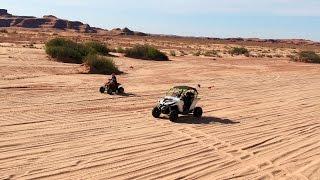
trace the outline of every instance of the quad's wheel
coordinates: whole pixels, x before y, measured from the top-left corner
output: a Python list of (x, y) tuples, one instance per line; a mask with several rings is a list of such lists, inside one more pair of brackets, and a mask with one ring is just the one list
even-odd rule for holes
[(121, 86), (118, 90), (119, 95), (120, 94), (123, 94), (124, 92), (124, 88), (122, 87)]
[(108, 94), (111, 95), (113, 94), (113, 92), (111, 88), (108, 88), (107, 91)]
[(169, 118), (171, 122), (177, 122), (179, 116), (177, 111), (176, 110), (172, 110), (169, 114)]
[(203, 111), (201, 107), (196, 107), (193, 112), (193, 116), (199, 118), (201, 118), (202, 117)]
[(103, 87), (100, 87), (100, 91), (99, 89), (100, 93), (104, 93), (105, 91), (105, 87), (101, 86)]
[(159, 118), (161, 113), (160, 109), (158, 107), (154, 107), (152, 111), (152, 114), (154, 118)]

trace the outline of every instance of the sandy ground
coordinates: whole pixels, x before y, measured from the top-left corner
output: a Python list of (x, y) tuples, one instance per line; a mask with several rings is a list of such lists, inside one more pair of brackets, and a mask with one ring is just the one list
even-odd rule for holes
[[(24, 48), (6, 45), (0, 49), (0, 179), (166, 179), (277, 179), (282, 178), (320, 180), (320, 66), (313, 64), (292, 63), (282, 60), (221, 60), (215, 61), (210, 58), (186, 57), (173, 58), (171, 62), (153, 62), (120, 58), (115, 59), (120, 68), (127, 73), (117, 78), (124, 84), (128, 94), (124, 96), (111, 96), (99, 93), (98, 88), (105, 80), (106, 76), (79, 74), (80, 66), (49, 61), (43, 50)], [(199, 104), (204, 110), (204, 117), (200, 120), (182, 116), (180, 123), (172, 123), (165, 117), (157, 121), (151, 115), (151, 110), (158, 100), (170, 87), (182, 84), (193, 86), (201, 84), (200, 94), (202, 99)], [(207, 88), (214, 85), (214, 89)]]

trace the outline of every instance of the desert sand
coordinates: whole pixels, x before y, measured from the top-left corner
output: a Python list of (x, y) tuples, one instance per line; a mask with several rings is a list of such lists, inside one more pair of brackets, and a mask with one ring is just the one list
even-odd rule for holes
[[(221, 58), (215, 61), (211, 58), (187, 56), (181, 57), (172, 57), (170, 62), (156, 62), (137, 60), (121, 57), (113, 59), (125, 73), (117, 78), (124, 85), (127, 93), (125, 96), (101, 94), (97, 90), (106, 80), (107, 76), (82, 74), (83, 66), (58, 63), (48, 59), (41, 45), (37, 48), (29, 48), (14, 44), (2, 43), (0, 50), (0, 179), (189, 179), (310, 179), (319, 180), (320, 174), (320, 66), (315, 64), (294, 63), (286, 60)], [(190, 117), (182, 117), (179, 123), (172, 123), (164, 116), (159, 121), (153, 118), (150, 111), (170, 87), (183, 84), (193, 86), (201, 83), (200, 94), (201, 100), (199, 105), (204, 109), (204, 116), (201, 120)]]

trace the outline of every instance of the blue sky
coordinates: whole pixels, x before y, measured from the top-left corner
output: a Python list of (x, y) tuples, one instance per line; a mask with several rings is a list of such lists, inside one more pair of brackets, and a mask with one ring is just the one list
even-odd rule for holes
[(151, 33), (196, 36), (225, 37), (248, 37), (271, 38), (302, 38), (320, 41), (320, 0), (211, 0), (89, 0), (30, 0), (26, 1), (18, 0), (1, 0), (1, 7), (9, 10), (12, 14), (21, 15), (32, 15), (40, 17), (49, 14), (55, 15), (61, 18), (72, 20), (79, 20), (94, 26), (110, 29), (117, 27), (128, 27), (135, 30)]

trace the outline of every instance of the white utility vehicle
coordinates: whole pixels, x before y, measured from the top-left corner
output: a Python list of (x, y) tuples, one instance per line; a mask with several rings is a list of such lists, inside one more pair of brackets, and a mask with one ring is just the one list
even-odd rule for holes
[(203, 111), (201, 107), (196, 107), (197, 104), (200, 99), (198, 97), (198, 91), (194, 88), (186, 86), (176, 86), (168, 91), (165, 97), (161, 99), (160, 100), (157, 105), (157, 106), (153, 108), (152, 113), (153, 117), (158, 118), (159, 118), (161, 114), (165, 114), (170, 116), (169, 117), (170, 121), (175, 122), (178, 120), (179, 114), (186, 115), (188, 115), (192, 113), (194, 117), (201, 118), (202, 116)]

